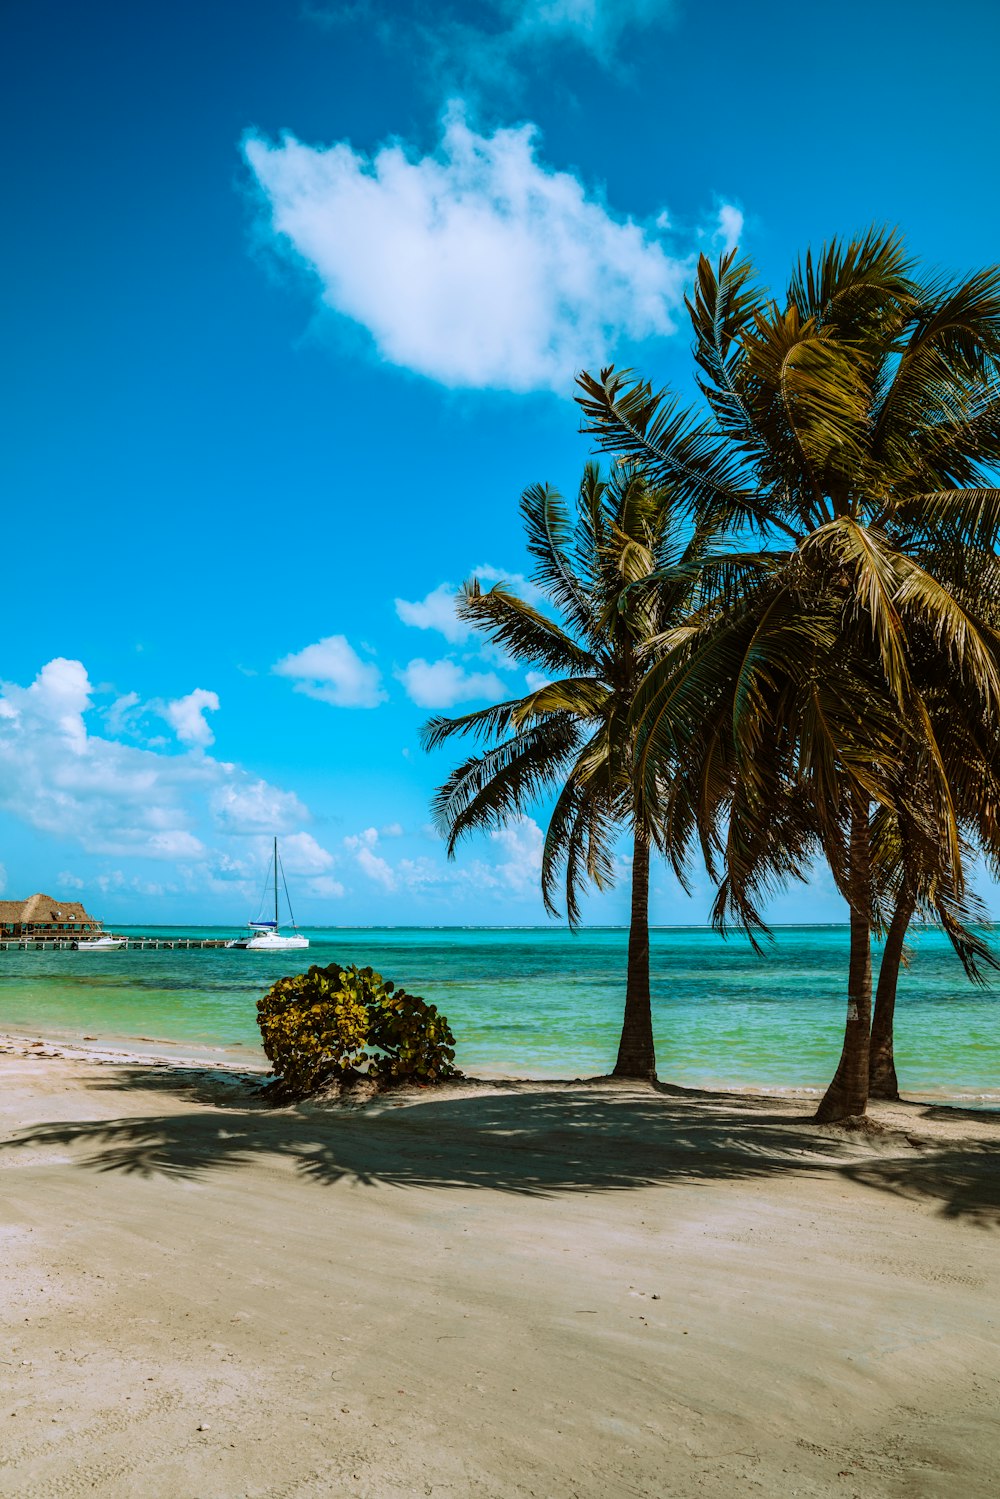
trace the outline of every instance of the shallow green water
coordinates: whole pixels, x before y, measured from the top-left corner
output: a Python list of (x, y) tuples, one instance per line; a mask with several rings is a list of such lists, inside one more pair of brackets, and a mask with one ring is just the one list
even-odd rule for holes
[[(87, 1034), (108, 1045), (153, 1041), (188, 1053), (223, 1050), (248, 1061), (261, 1062), (254, 1001), (275, 977), (306, 966), (306, 961), (369, 963), (443, 1009), (458, 1039), (458, 1063), (466, 1071), (568, 1076), (606, 1073), (613, 1066), (621, 1018), (627, 934), (620, 929), (408, 929), (311, 930), (309, 954), (261, 954), (238, 950), (117, 951), (90, 955), (69, 951), (0, 951), (0, 1029), (79, 1041)], [(779, 928), (772, 951), (758, 958), (742, 938), (725, 941), (706, 929), (664, 929), (652, 933), (652, 990), (660, 1077), (680, 1083), (781, 1088), (824, 1088), (839, 1056), (845, 1005), (847, 930), (840, 927)], [(970, 986), (940, 933), (925, 931), (913, 943), (913, 964), (901, 978), (897, 1017), (897, 1064), (904, 1092), (1000, 1103), (1000, 991)]]

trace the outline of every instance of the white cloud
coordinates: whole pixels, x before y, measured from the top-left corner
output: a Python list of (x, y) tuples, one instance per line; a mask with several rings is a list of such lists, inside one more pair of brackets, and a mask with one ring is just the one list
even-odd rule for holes
[(423, 53), (421, 70), (439, 87), (442, 76), (459, 80), (465, 85), (502, 84), (507, 95), (518, 82), (523, 63), (530, 60), (537, 72), (539, 47), (573, 43), (591, 53), (595, 62), (609, 68), (617, 65), (628, 33), (670, 23), (677, 11), (673, 0), (481, 0), (473, 11), (456, 0), (439, 0), (430, 10), (419, 0), (396, 0), (386, 15), (369, 0), (307, 0), (306, 15), (324, 25), (362, 23), (386, 43), (413, 56)]
[(529, 671), (525, 673), (525, 681), (529, 692), (536, 692), (549, 685), (551, 680), (542, 674), (535, 671)]
[(86, 717), (93, 713), (91, 684), (82, 662), (58, 658), (46, 664), (29, 686), (0, 683), (0, 808), (47, 835), (77, 844), (90, 854), (149, 859), (186, 865), (188, 883), (201, 889), (225, 878), (250, 881), (255, 893), (265, 858), (233, 859), (226, 846), (233, 836), (257, 838), (264, 847), (263, 831), (287, 836), (294, 861), (312, 872), (326, 871), (333, 860), (301, 827), (309, 812), (293, 794), (278, 789), (236, 765), (211, 758), (198, 743), (189, 751), (164, 753), (90, 733)]
[(211, 792), (209, 803), (215, 823), (224, 831), (240, 834), (263, 833), (277, 834), (308, 818), (307, 810), (295, 794), (282, 790), (244, 772), (239, 777), (225, 780)]
[(512, 592), (530, 604), (536, 605), (545, 599), (544, 591), (523, 574), (509, 572), (486, 563), (484, 563), (472, 570), (472, 576), (479, 579), (480, 583), (490, 584), (501, 582)]
[(353, 854), (359, 867), (367, 877), (389, 891), (396, 890), (396, 880), (394, 872), (386, 860), (376, 852), (379, 838), (378, 831), (373, 827), (369, 827), (360, 834), (344, 837), (344, 847)]
[[(335, 857), (310, 834), (304, 831), (287, 835), (282, 839), (279, 850), (282, 867), (286, 876), (294, 878), (296, 891), (300, 891), (308, 897), (324, 899), (340, 899), (346, 893), (343, 884), (328, 872), (336, 865)], [(267, 840), (260, 862), (265, 863), (270, 859), (270, 844)]]
[(387, 861), (367, 848), (361, 848), (357, 854), (357, 862), (362, 871), (371, 879), (383, 885), (386, 890), (393, 891), (396, 887), (395, 877)]
[(646, 27), (670, 18), (674, 8), (667, 0), (502, 0), (502, 6), (511, 16), (513, 37), (527, 41), (540, 39), (548, 35), (554, 39), (569, 36), (593, 51), (599, 58), (607, 60), (608, 52), (616, 47), (623, 33), (630, 28)]
[(185, 829), (174, 829), (152, 834), (142, 851), (151, 857), (169, 860), (188, 859), (201, 859), (206, 853), (205, 846), (201, 840)]
[(275, 674), (293, 679), (294, 690), (321, 701), (340, 707), (372, 708), (385, 701), (386, 695), (381, 688), (381, 674), (376, 666), (361, 659), (343, 635), (332, 635), (284, 658), (272, 668)]
[[(407, 891), (419, 894), (446, 888), (457, 899), (471, 898), (487, 890), (501, 897), (521, 900), (538, 894), (544, 833), (532, 818), (522, 815), (490, 834), (487, 847), (497, 856), (492, 860), (481, 858), (446, 861), (441, 850), (433, 856), (403, 857), (394, 866), (382, 855), (379, 831), (373, 826), (343, 839), (343, 845), (361, 871), (372, 882), (388, 892)], [(422, 830), (440, 844), (437, 830), (429, 826)]]
[(439, 585), (425, 596), (423, 600), (410, 602), (400, 598), (395, 599), (396, 614), (404, 624), (421, 629), (433, 629), (439, 631), (451, 644), (458, 644), (467, 640), (472, 632), (471, 625), (457, 617), (455, 605), (458, 591), (456, 585), (446, 582)]
[[(197, 688), (185, 696), (167, 703), (162, 710), (163, 717), (171, 724), (178, 739), (183, 744), (205, 748), (214, 743), (214, 735), (204, 716), (207, 711), (219, 711), (219, 698), (215, 692)], [(129, 694), (126, 699), (135, 698), (136, 694)]]
[(110, 706), (104, 713), (104, 719), (109, 733), (115, 738), (124, 733), (133, 732), (137, 719), (141, 714), (139, 694), (133, 691), (116, 697)]
[(395, 674), (416, 706), (427, 708), (445, 708), (465, 700), (488, 699), (502, 700), (506, 694), (506, 687), (493, 672), (468, 672), (462, 666), (448, 658), (430, 662), (422, 658), (415, 658)]
[(128, 876), (121, 868), (96, 875), (91, 884), (104, 895), (126, 891), (149, 897), (159, 897), (166, 893), (176, 893), (177, 886), (144, 880), (136, 876)]
[(285, 836), (282, 840), (280, 848), (280, 859), (286, 874), (313, 876), (328, 872), (333, 866), (335, 861), (332, 854), (321, 846), (312, 835), (307, 832), (301, 831)]
[(671, 333), (689, 266), (666, 251), (654, 230), (613, 213), (572, 174), (551, 169), (536, 158), (536, 131), (530, 124), (481, 136), (455, 107), (447, 115), (439, 151), (417, 158), (401, 144), (385, 145), (369, 159), (342, 142), (326, 148), (307, 146), (288, 134), (277, 146), (255, 136), (245, 142), (246, 157), (268, 202), (273, 230), (318, 275), (324, 304), (368, 329), (383, 359), (453, 387), (569, 393), (577, 369), (606, 363), (618, 341)]
[(726, 252), (736, 248), (742, 236), (744, 224), (744, 214), (736, 205), (724, 202), (719, 205), (717, 216), (717, 227), (715, 237)]
[[(460, 645), (476, 638), (479, 642), (478, 655), (492, 665), (505, 666), (511, 664), (509, 656), (477, 635), (472, 626), (457, 616), (456, 604), (459, 593), (458, 585), (447, 581), (438, 585), (421, 600), (409, 601), (399, 598), (394, 600), (397, 615), (403, 623), (416, 628), (437, 630), (450, 644)], [(529, 603), (537, 605), (544, 597), (542, 590), (521, 573), (513, 573), (485, 563), (472, 569), (469, 575), (487, 586), (501, 582), (512, 592)]]
[(533, 819), (526, 815), (522, 815), (503, 828), (492, 832), (491, 839), (507, 857), (495, 867), (497, 875), (515, 894), (526, 894), (539, 888), (544, 837), (541, 828)]
[(399, 837), (403, 836), (404, 832), (403, 826), (398, 822), (394, 822), (382, 827), (379, 831), (381, 837)]

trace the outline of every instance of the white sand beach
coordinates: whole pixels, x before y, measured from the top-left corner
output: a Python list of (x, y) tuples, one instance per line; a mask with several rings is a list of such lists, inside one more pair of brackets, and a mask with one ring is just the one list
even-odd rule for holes
[(826, 1495), (912, 1499), (995, 1495), (1000, 1387), (1000, 1188), (995, 1167), (1000, 1118), (911, 1105), (872, 1110), (887, 1132), (856, 1135), (809, 1125), (805, 1102), (597, 1083), (487, 1085), (412, 1092), (368, 1105), (267, 1109), (239, 1076), (195, 1068), (72, 1057), (10, 1041), (0, 1061), (4, 1348), (0, 1368), (0, 1494), (32, 1499), (92, 1493), (114, 1499), (294, 1499), (310, 1495), (576, 1499), (640, 1496)]

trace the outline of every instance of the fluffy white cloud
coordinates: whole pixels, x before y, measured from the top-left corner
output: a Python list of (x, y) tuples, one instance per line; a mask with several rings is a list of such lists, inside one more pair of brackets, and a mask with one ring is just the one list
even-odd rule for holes
[[(336, 863), (334, 856), (319, 844), (311, 834), (301, 831), (286, 836), (281, 840), (280, 851), (281, 864), (285, 875), (294, 878), (296, 893), (301, 892), (307, 896), (322, 899), (341, 899), (345, 893), (344, 884), (329, 873)], [(258, 866), (266, 866), (271, 856), (270, 840), (263, 840), (256, 862)]]
[(527, 815), (522, 815), (503, 828), (492, 832), (491, 839), (506, 857), (496, 866), (497, 877), (517, 894), (526, 894), (539, 888), (543, 845), (544, 840), (542, 831), (536, 822)]
[(472, 633), (471, 626), (458, 618), (455, 607), (457, 591), (456, 585), (446, 582), (439, 585), (425, 596), (423, 600), (409, 602), (400, 598), (395, 599), (396, 614), (403, 623), (417, 628), (438, 630), (451, 644), (458, 644), (467, 640)]
[(472, 569), (471, 575), (479, 580), (481, 584), (493, 584), (501, 581), (511, 591), (530, 604), (536, 605), (544, 600), (544, 593), (537, 585), (521, 573), (513, 573), (486, 563)]
[(689, 265), (666, 251), (655, 230), (613, 213), (572, 174), (551, 169), (537, 159), (535, 127), (528, 125), (479, 135), (456, 108), (447, 114), (439, 151), (416, 158), (400, 144), (384, 145), (370, 159), (343, 142), (327, 148), (307, 146), (288, 134), (276, 145), (254, 136), (245, 142), (246, 157), (268, 202), (273, 230), (318, 275), (324, 304), (367, 328), (384, 359), (453, 387), (568, 391), (577, 368), (604, 364), (623, 335), (635, 339), (672, 332)]
[(539, 691), (550, 684), (551, 679), (540, 673), (535, 671), (529, 671), (525, 673), (525, 681), (529, 692), (535, 692)]
[(295, 875), (315, 875), (323, 873), (331, 869), (335, 862), (332, 854), (321, 846), (309, 832), (300, 831), (284, 837), (281, 844), (280, 855), (282, 865), (286, 872)]
[[(394, 600), (397, 615), (402, 622), (416, 628), (437, 630), (450, 644), (462, 644), (474, 636), (472, 626), (457, 616), (456, 603), (459, 592), (458, 585), (446, 581), (438, 585), (421, 600), (409, 601), (399, 598)], [(543, 598), (542, 591), (522, 574), (507, 572), (488, 563), (472, 569), (469, 575), (487, 586), (500, 582), (528, 603), (536, 604)]]
[(729, 203), (722, 203), (718, 208), (716, 238), (727, 252), (735, 248), (739, 243), (742, 236), (744, 224), (744, 214), (736, 205)]
[(354, 855), (357, 865), (367, 877), (388, 891), (394, 891), (396, 887), (396, 877), (388, 862), (376, 852), (379, 839), (378, 831), (374, 827), (370, 827), (359, 834), (345, 837), (343, 841), (345, 848)]
[[(179, 741), (183, 744), (205, 748), (214, 743), (214, 735), (204, 716), (206, 711), (219, 711), (219, 697), (214, 691), (197, 688), (185, 696), (167, 703), (163, 709), (163, 715), (171, 725)], [(135, 694), (128, 694), (125, 701), (135, 698)], [(124, 700), (118, 699), (118, 705)]]
[(382, 689), (380, 672), (373, 663), (363, 661), (343, 635), (334, 634), (280, 660), (273, 668), (274, 673), (294, 680), (294, 690), (321, 701), (340, 707), (372, 708), (385, 701), (386, 695)]
[[(265, 831), (287, 836), (292, 858), (308, 872), (324, 873), (334, 861), (300, 826), (309, 813), (294, 795), (271, 786), (236, 765), (211, 758), (198, 743), (188, 752), (162, 753), (89, 732), (87, 718), (96, 715), (87, 671), (80, 661), (58, 658), (46, 664), (29, 686), (0, 683), (0, 808), (45, 833), (75, 843), (91, 854), (134, 857), (187, 865), (189, 883), (198, 884), (229, 878), (257, 883), (264, 864)], [(249, 839), (250, 854), (241, 861), (226, 851), (230, 838)]]
[(294, 793), (284, 791), (246, 773), (223, 781), (210, 793), (209, 804), (216, 825), (224, 831), (240, 834), (263, 833), (279, 833), (308, 818), (308, 811)]
[(427, 708), (443, 708), (452, 706), (461, 701), (505, 697), (506, 687), (493, 672), (469, 672), (461, 665), (448, 658), (430, 662), (422, 658), (415, 658), (395, 674), (416, 706)]

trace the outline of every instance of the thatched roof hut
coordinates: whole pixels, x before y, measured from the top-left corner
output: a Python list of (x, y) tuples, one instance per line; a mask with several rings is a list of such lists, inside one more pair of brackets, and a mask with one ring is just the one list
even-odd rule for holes
[(102, 921), (88, 914), (80, 902), (59, 900), (38, 892), (24, 901), (0, 900), (0, 936), (29, 936), (98, 931), (102, 929)]

